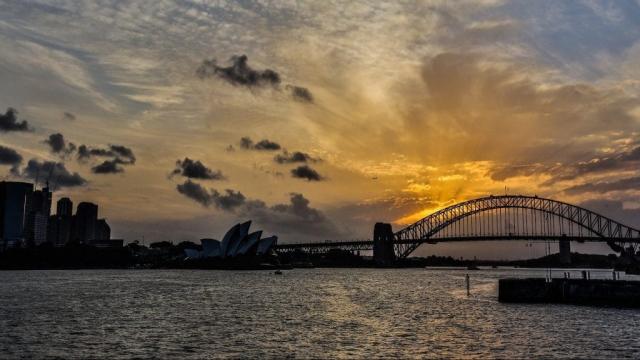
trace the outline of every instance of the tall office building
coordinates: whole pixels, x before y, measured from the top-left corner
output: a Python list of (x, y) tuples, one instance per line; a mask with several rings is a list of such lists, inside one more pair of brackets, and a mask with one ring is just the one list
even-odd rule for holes
[(19, 245), (24, 241), (25, 233), (25, 228), (27, 203), (33, 191), (33, 185), (28, 183), (18, 182), (8, 182), (2, 181), (0, 184), (0, 250), (5, 248)]
[(47, 232), (48, 222), (51, 210), (52, 195), (47, 186), (40, 190), (36, 190), (31, 193), (31, 196), (27, 197), (26, 210), (25, 236), (28, 246), (37, 246), (47, 241)]
[(100, 241), (110, 240), (111, 236), (111, 231), (110, 227), (106, 221), (106, 219), (100, 219), (97, 221), (96, 232), (94, 239)]
[(98, 216), (98, 206), (95, 204), (87, 202), (81, 202), (76, 209), (76, 214), (74, 218), (74, 233), (73, 240), (83, 243), (88, 243), (95, 239)]
[(57, 210), (56, 215), (61, 216), (67, 216), (71, 217), (73, 212), (73, 203), (68, 197), (64, 197), (64, 198), (59, 199), (57, 203)]
[(73, 233), (73, 214), (72, 216), (73, 208), (73, 203), (69, 198), (65, 197), (58, 200), (56, 214), (49, 217), (47, 240), (56, 246), (62, 246), (71, 241)]

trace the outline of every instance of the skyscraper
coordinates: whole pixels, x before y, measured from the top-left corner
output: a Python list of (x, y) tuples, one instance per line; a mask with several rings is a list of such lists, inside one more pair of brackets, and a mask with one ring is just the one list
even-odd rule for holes
[(33, 191), (33, 185), (28, 183), (18, 182), (8, 182), (2, 181), (0, 184), (0, 249), (11, 247), (18, 245), (24, 240), (25, 231), (26, 211), (27, 201)]
[(110, 227), (106, 221), (106, 219), (99, 219), (97, 222), (96, 229), (96, 233), (94, 239), (99, 241), (110, 240), (111, 236), (111, 231)]
[(61, 216), (72, 216), (73, 210), (73, 203), (68, 197), (64, 197), (64, 198), (59, 199), (57, 203), (57, 210), (56, 215)]
[(26, 210), (25, 237), (28, 245), (32, 246), (41, 244), (47, 241), (47, 226), (50, 214), (51, 208), (52, 195), (47, 186), (39, 190), (32, 191), (31, 196), (27, 196)]
[(81, 202), (77, 208), (74, 220), (74, 233), (73, 240), (84, 243), (88, 243), (95, 238), (97, 225), (98, 205), (87, 202)]
[(62, 246), (72, 240), (72, 232), (73, 214), (72, 216), (73, 204), (69, 198), (65, 197), (58, 200), (56, 214), (49, 217), (48, 228), (47, 241), (56, 246)]

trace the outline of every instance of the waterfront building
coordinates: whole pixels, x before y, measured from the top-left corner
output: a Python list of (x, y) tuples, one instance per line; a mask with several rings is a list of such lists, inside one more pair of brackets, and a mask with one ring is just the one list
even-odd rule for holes
[(8, 247), (12, 247), (20, 245), (24, 242), (25, 234), (25, 225), (27, 214), (26, 212), (27, 202), (33, 191), (33, 185), (29, 183), (19, 182), (10, 182), (2, 181), (0, 184), (0, 250)]

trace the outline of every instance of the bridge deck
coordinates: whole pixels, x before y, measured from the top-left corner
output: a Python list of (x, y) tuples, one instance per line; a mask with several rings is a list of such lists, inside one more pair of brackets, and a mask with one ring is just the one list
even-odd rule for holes
[[(470, 237), (466, 236), (460, 237), (447, 237), (435, 238), (426, 240), (422, 239), (411, 239), (395, 240), (393, 244), (406, 244), (427, 243), (431, 244), (451, 242), (499, 241), (557, 241), (561, 239), (580, 242), (599, 242), (616, 241), (621, 239), (614, 238), (610, 239), (601, 237), (593, 237), (567, 236), (563, 237), (557, 236), (529, 235), (519, 235), (517, 236), (478, 236)], [(366, 250), (373, 250), (373, 240), (359, 240), (357, 241), (330, 241), (311, 243), (302, 243), (280, 244), (276, 245), (276, 250), (280, 252), (289, 252), (297, 250), (302, 250), (312, 252), (320, 252), (327, 251), (331, 249), (339, 249), (351, 251)], [(636, 242), (640, 242), (640, 239), (635, 239)], [(624, 240), (629, 241), (629, 239)]]

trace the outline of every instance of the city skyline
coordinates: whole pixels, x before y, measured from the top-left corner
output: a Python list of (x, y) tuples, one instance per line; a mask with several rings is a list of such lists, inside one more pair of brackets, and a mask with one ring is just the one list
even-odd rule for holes
[(101, 204), (117, 238), (179, 241), (219, 234), (231, 224), (250, 219), (283, 242), (330, 239), (370, 238), (375, 221), (391, 222), (397, 229), (447, 205), (490, 194), (535, 194), (586, 206), (636, 228), (640, 227), (640, 194), (637, 189), (640, 157), (640, 77), (639, 70), (640, 4), (634, 1), (604, 2), (428, 2), (423, 4), (355, 2), (340, 6), (311, 2), (265, 6), (253, 2), (209, 4), (189, 1), (77, 3), (58, 1), (10, 1), (0, 5), (0, 76), (12, 85), (0, 89), (2, 175), (5, 180), (50, 180), (57, 196)]

